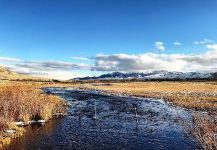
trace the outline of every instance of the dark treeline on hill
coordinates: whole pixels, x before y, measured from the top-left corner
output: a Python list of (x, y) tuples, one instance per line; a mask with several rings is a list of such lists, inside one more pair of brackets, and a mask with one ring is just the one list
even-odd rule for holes
[(91, 81), (95, 80), (104, 81), (104, 80), (115, 81), (119, 80), (124, 81), (193, 81), (200, 80), (198, 81), (206, 80), (204, 81), (211, 80), (217, 80), (217, 73), (211, 73), (193, 72), (178, 72), (160, 71), (153, 71), (155, 72), (147, 73), (135, 73), (137, 72), (127, 73), (115, 72), (101, 75), (96, 77), (91, 77), (75, 78), (71, 80), (80, 81)]

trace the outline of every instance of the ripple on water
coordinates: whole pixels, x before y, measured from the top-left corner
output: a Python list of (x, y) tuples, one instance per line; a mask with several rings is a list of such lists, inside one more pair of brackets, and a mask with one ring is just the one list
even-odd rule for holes
[[(92, 150), (97, 149), (130, 149), (134, 150), (141, 149), (164, 149), (171, 150), (178, 149), (182, 150), (191, 149), (196, 149), (197, 145), (191, 138), (187, 137), (182, 126), (176, 121), (177, 117), (181, 117), (187, 121), (191, 121), (191, 114), (187, 111), (169, 106), (160, 100), (140, 98), (110, 96), (90, 91), (77, 91), (72, 89), (56, 88), (48, 88), (45, 90), (64, 98), (70, 102), (71, 106), (69, 109), (71, 115), (64, 118), (55, 120), (50, 122), (43, 127), (40, 128), (36, 127), (29, 127), (28, 132), (25, 136), (14, 142), (10, 147), (10, 149), (48, 149), (52, 149), (56, 150), (63, 149), (88, 149)], [(96, 108), (96, 114), (97, 120), (93, 119), (95, 112), (95, 106)]]

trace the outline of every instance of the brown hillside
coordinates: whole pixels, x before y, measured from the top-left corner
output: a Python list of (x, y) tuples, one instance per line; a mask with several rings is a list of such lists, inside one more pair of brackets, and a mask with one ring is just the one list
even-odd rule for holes
[(48, 79), (42, 78), (30, 76), (31, 75), (26, 75), (17, 73), (13, 71), (11, 71), (8, 69), (4, 67), (0, 66), (0, 80), (42, 80), (40, 81), (50, 80)]

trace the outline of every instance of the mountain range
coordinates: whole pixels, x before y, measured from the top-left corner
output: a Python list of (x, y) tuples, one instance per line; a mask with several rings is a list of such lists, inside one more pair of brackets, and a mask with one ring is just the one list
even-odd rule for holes
[(146, 73), (140, 73), (134, 72), (128, 73), (116, 72), (105, 74), (99, 76), (89, 77), (89, 76), (81, 78), (75, 78), (72, 80), (111, 80), (130, 79), (135, 79), (154, 80), (185, 80), (204, 79), (213, 79), (215, 74), (216, 73), (212, 73), (194, 72), (180, 72), (162, 71), (152, 71), (154, 72)]

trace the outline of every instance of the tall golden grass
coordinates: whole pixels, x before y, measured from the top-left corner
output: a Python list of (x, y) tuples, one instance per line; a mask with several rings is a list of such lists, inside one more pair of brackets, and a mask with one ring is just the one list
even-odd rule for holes
[(56, 96), (50, 95), (46, 95), (40, 90), (35, 88), (35, 87), (27, 85), (17, 86), (10, 86), (4, 85), (6, 86), (0, 86), (0, 135), (4, 132), (1, 132), (5, 129), (9, 128), (10, 123), (12, 122), (19, 121), (24, 121), (27, 125), (28, 121), (40, 119), (48, 120), (52, 118), (53, 114), (54, 114), (62, 112), (63, 113), (65, 109), (64, 104), (65, 106), (65, 101)]
[(163, 99), (168, 102), (172, 102), (175, 106), (176, 105), (188, 108), (212, 110), (216, 110), (217, 108), (217, 84), (214, 82), (131, 82), (127, 83), (111, 83), (110, 85), (106, 86), (102, 84), (98, 83), (99, 86), (96, 86), (96, 84), (92, 84), (74, 85), (75, 86), (89, 89), (93, 89), (102, 90), (110, 93), (117, 94), (127, 95), (131, 96), (135, 96), (158, 98), (163, 98)]
[(217, 148), (217, 115), (215, 114), (207, 114), (209, 113), (204, 114), (194, 113), (193, 116), (193, 126), (191, 129), (191, 130), (193, 134), (201, 145), (202, 145), (204, 149), (209, 150), (216, 150)]

